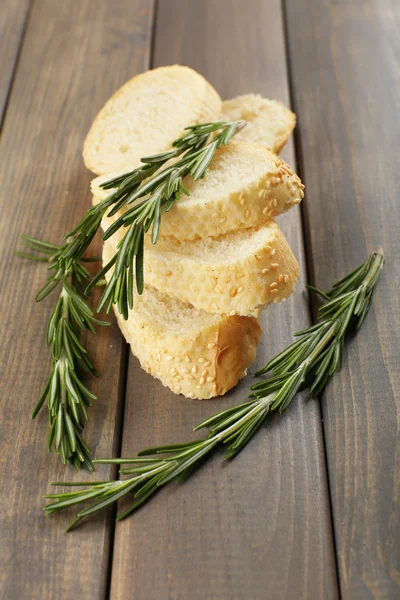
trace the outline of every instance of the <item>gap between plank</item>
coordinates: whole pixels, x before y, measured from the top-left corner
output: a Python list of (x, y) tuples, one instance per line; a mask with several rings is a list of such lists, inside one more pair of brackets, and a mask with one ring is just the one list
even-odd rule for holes
[[(127, 381), (130, 356), (128, 343), (125, 341), (121, 355), (121, 372), (120, 385), (118, 393), (118, 398), (116, 420), (117, 424), (115, 436), (115, 445), (113, 453), (116, 457), (121, 457), (123, 438), (123, 429), (127, 391)], [(109, 511), (108, 517), (110, 530), (109, 547), (104, 599), (107, 600), (111, 597), (111, 588), (114, 550), (115, 532), (117, 524), (116, 520), (118, 508), (118, 504), (114, 504)], [(151, 36), (149, 47), (149, 53), (148, 68), (153, 68), (153, 62), (155, 43), (155, 34), (157, 23), (158, 0), (153, 0)], [(112, 477), (116, 478), (118, 469), (116, 464), (112, 473)]]
[(19, 65), (21, 54), (22, 56), (22, 50), (26, 36), (34, 2), (34, 0), (30, 0), (26, 15), (23, 26), (21, 31), (20, 38), (17, 51), (15, 57), (14, 63), (11, 74), (2, 113), (0, 116), (0, 137), (2, 132), (3, 124), (5, 120), (14, 83), (16, 74)]
[[(324, 458), (329, 501), (331, 526), (338, 595), (342, 598), (337, 549), (337, 544), (334, 525), (331, 486), (327, 455), (327, 450), (326, 437), (321, 404), (322, 398), (320, 395), (318, 402), (322, 433), (322, 437), (324, 450)], [(307, 284), (316, 285), (312, 258), (312, 252), (309, 231), (308, 211), (305, 202), (300, 203), (300, 221), (302, 229), (302, 238), (305, 260), (305, 270)], [(284, 35), (285, 57), (287, 66), (289, 97), (292, 110), (297, 114), (297, 110), (295, 95), (292, 82), (292, 68), (289, 45), (288, 41), (289, 37), (289, 32), (286, 5), (286, 0), (281, 0)], [(296, 162), (296, 169), (302, 181), (305, 181), (304, 165), (301, 140), (301, 128), (296, 127), (294, 133), (294, 150)], [(318, 311), (315, 302), (312, 298), (312, 294), (309, 292), (309, 314), (312, 324), (316, 321)]]

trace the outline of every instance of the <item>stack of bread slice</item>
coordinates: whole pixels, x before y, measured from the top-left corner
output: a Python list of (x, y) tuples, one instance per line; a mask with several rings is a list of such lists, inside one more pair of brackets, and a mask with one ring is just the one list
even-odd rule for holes
[[(182, 197), (169, 212), (162, 215), (160, 238), (155, 246), (148, 237), (145, 241), (144, 264), (145, 289), (142, 295), (135, 295), (133, 307), (126, 322), (116, 309), (116, 315), (122, 332), (143, 367), (176, 393), (192, 398), (204, 399), (223, 394), (234, 386), (254, 360), (261, 333), (257, 317), (261, 309), (286, 298), (292, 293), (298, 277), (298, 264), (274, 218), (301, 201), (304, 187), (299, 179), (275, 153), (284, 145), (295, 125), (295, 115), (279, 103), (252, 94), (224, 102), (204, 78), (191, 69), (175, 65), (152, 70), (136, 77), (123, 86), (106, 104), (95, 119), (84, 145), (84, 163), (99, 176), (92, 182), (93, 202), (97, 202), (110, 193), (101, 187), (101, 183), (140, 165), (140, 158), (168, 150), (188, 125), (222, 119), (231, 120), (245, 119), (249, 125), (216, 154), (203, 180), (194, 181), (188, 176), (184, 182), (191, 196)], [(120, 229), (104, 245), (103, 258), (106, 263), (112, 258), (125, 231)], [(108, 227), (117, 216), (104, 218), (103, 229)]]

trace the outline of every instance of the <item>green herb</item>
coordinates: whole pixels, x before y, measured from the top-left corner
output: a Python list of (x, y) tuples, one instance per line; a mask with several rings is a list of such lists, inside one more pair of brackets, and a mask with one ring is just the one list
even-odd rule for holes
[(22, 236), (26, 246), (40, 254), (16, 253), (31, 260), (48, 263), (51, 274), (36, 297), (36, 301), (41, 301), (56, 287), (61, 288), (58, 299), (48, 322), (46, 334), (46, 344), (52, 348), (52, 370), (42, 394), (31, 416), (35, 418), (47, 398), (50, 432), (48, 438), (48, 451), (54, 446), (55, 450), (61, 457), (63, 463), (72, 463), (78, 468), (83, 464), (93, 471), (89, 449), (82, 437), (81, 433), (87, 419), (87, 407), (91, 406), (91, 400), (97, 397), (88, 390), (79, 377), (78, 368), (90, 372), (97, 377), (97, 373), (79, 339), (81, 330), (89, 330), (95, 333), (94, 324), (109, 325), (95, 319), (82, 294), (90, 278), (89, 273), (82, 263), (85, 259), (70, 264), (68, 271), (60, 269), (59, 257), (64, 248), (26, 236)]
[[(114, 271), (99, 302), (98, 312), (104, 305), (108, 313), (113, 304), (117, 304), (120, 313), (127, 319), (129, 308), (133, 307), (134, 279), (139, 294), (143, 293), (144, 279), (143, 267), (144, 249), (144, 234), (151, 228), (151, 243), (156, 244), (160, 233), (162, 212), (168, 212), (180, 197), (181, 192), (188, 195), (188, 191), (183, 184), (183, 178), (190, 174), (196, 181), (204, 176), (216, 150), (229, 142), (235, 134), (247, 124), (243, 121), (231, 122), (220, 121), (190, 126), (185, 129), (189, 132), (174, 142), (172, 150), (150, 157), (142, 158), (143, 166), (102, 184), (103, 189), (117, 188), (111, 194), (89, 210), (83, 219), (66, 237), (71, 239), (60, 256), (60, 263), (68, 268), (81, 258), (99, 228), (103, 217), (112, 206), (107, 217), (115, 215), (122, 207), (136, 203), (125, 212), (108, 228), (103, 237), (105, 241), (122, 227), (128, 228), (119, 245), (115, 255), (89, 284), (87, 292), (115, 265)], [(159, 169), (169, 161), (183, 154), (184, 156), (158, 173)], [(219, 131), (210, 141), (210, 135)]]
[[(360, 327), (369, 310), (375, 286), (384, 263), (383, 252), (375, 253), (362, 265), (339, 282), (326, 294), (315, 289), (326, 301), (319, 309), (318, 323), (296, 334), (299, 339), (280, 353), (258, 372), (258, 376), (271, 372), (271, 377), (252, 386), (248, 401), (221, 412), (197, 425), (194, 429), (209, 428), (209, 437), (194, 441), (151, 448), (140, 452), (137, 458), (127, 459), (101, 459), (93, 461), (99, 463), (131, 465), (120, 469), (120, 475), (130, 475), (129, 479), (95, 482), (86, 489), (63, 493), (50, 494), (44, 497), (54, 500), (43, 509), (50, 514), (77, 504), (89, 502), (89, 506), (80, 511), (70, 528), (74, 527), (80, 520), (102, 509), (129, 494), (134, 494), (133, 503), (117, 517), (119, 521), (132, 513), (163, 486), (173, 480), (180, 481), (188, 476), (216, 446), (223, 443), (228, 445), (225, 458), (232, 458), (245, 446), (259, 428), (269, 413), (278, 410), (282, 413), (300, 390), (307, 387), (312, 394), (320, 394), (335, 371), (339, 371), (341, 367), (344, 338), (347, 332)], [(62, 483), (54, 485), (80, 486), (85, 485), (81, 483)]]

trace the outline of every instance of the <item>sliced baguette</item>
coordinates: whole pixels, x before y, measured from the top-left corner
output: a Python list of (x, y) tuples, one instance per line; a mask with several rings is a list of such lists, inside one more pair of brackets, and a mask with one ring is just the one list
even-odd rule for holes
[(237, 139), (252, 143), (258, 143), (263, 145), (277, 153), (279, 153), (291, 134), (296, 124), (296, 115), (282, 104), (282, 103), (264, 98), (260, 95), (254, 94), (246, 94), (223, 102), (222, 107), (222, 118), (225, 120), (247, 120), (247, 125), (242, 131), (237, 134)]
[[(130, 312), (129, 319), (125, 321), (115, 306), (115, 313), (121, 330), (133, 353), (139, 360), (143, 369), (157, 378), (174, 392), (190, 398), (205, 399), (225, 394), (230, 389), (236, 385), (239, 379), (245, 376), (247, 368), (254, 360), (261, 333), (261, 328), (257, 318), (239, 317), (222, 317), (218, 315), (212, 315), (164, 295), (146, 284), (143, 294), (134, 296), (134, 307)], [(115, 253), (115, 240), (109, 240), (104, 243), (103, 254), (103, 261), (108, 262)]]
[[(299, 276), (299, 265), (279, 227), (272, 221), (258, 228), (235, 231), (215, 239), (207, 238), (197, 241), (188, 241), (180, 242), (172, 238), (161, 238), (155, 246), (147, 236), (145, 241), (144, 262), (144, 271), (145, 281), (163, 293), (211, 313), (247, 316), (257, 316), (260, 309), (285, 299), (292, 293)], [(112, 237), (113, 242), (116, 246), (127, 230), (121, 227)], [(112, 219), (104, 218), (102, 225), (105, 229), (112, 223)]]
[(210, 84), (197, 72), (187, 67), (175, 65), (150, 70), (135, 77), (122, 86), (106, 103), (95, 119), (84, 143), (83, 154), (85, 165), (96, 174), (100, 174), (112, 171), (123, 171), (132, 169), (143, 157), (158, 153), (169, 149), (173, 141), (181, 135), (185, 127), (191, 124), (216, 120), (220, 115), (222, 103), (218, 94)]
[[(193, 240), (208, 237), (215, 237), (239, 229), (254, 227), (266, 222), (300, 202), (304, 195), (304, 187), (299, 178), (282, 159), (263, 146), (233, 141), (216, 153), (203, 179), (195, 181), (190, 177), (185, 177), (184, 184), (190, 191), (190, 196), (182, 195), (170, 211), (162, 214), (161, 236), (172, 236), (180, 240)], [(113, 177), (109, 174), (93, 180), (91, 186), (92, 192), (98, 201), (110, 194), (111, 190), (103, 190), (99, 185)]]

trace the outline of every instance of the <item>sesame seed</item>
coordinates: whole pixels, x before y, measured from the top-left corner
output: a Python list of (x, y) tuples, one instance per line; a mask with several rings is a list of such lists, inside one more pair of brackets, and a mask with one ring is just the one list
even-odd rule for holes
[(202, 386), (200, 385), (196, 385), (196, 389), (201, 389)]
[(279, 264), (277, 263), (273, 263), (272, 265), (271, 263), (271, 268), (275, 269), (279, 268)]
[(174, 378), (178, 381), (182, 381), (183, 379), (183, 377), (181, 375), (177, 374)]
[(231, 310), (229, 314), (231, 316), (235, 316), (237, 314), (236, 311), (237, 310)]
[(161, 360), (161, 354), (157, 354), (156, 359), (159, 363)]
[(189, 372), (190, 371), (186, 368), (182, 368), (181, 371), (181, 373), (185, 374)]
[(279, 277), (279, 282), (282, 283), (284, 279), (284, 278), (282, 274), (280, 274)]
[(192, 392), (188, 392), (190, 393), (187, 393), (187, 397), (192, 398), (194, 398), (194, 394)]
[(248, 209), (247, 209), (244, 214), (245, 219), (249, 219), (251, 215), (251, 211)]
[(274, 207), (275, 208), (277, 207), (278, 203), (277, 199), (276, 198), (272, 200), (272, 204)]
[(225, 222), (226, 221), (226, 217), (223, 217), (219, 219), (219, 223), (221, 224)]
[(304, 198), (304, 193), (302, 189), (299, 193), (300, 197), (300, 198)]
[(269, 271), (269, 269), (268, 268), (264, 268), (263, 270), (262, 268), (262, 274), (264, 274), (264, 275), (268, 273)]
[(221, 294), (222, 294), (222, 293), (221, 289), (216, 286), (214, 289), (215, 292)]
[(181, 362), (181, 358), (180, 357), (176, 357), (175, 360), (176, 362), (180, 363)]
[(185, 379), (189, 380), (193, 380), (194, 379), (193, 375), (189, 374), (187, 374), (186, 376), (185, 374)]
[(279, 293), (279, 290), (277, 289), (272, 289), (271, 292), (271, 294), (275, 294), (274, 295)]
[(218, 227), (216, 228), (217, 234), (218, 235), (222, 234), (221, 233), (221, 231), (220, 227)]
[(173, 357), (171, 356), (167, 356), (166, 359), (168, 361), (172, 361), (173, 359)]
[(212, 349), (217, 345), (214, 343), (209, 343), (207, 346), (208, 349)]
[(177, 392), (178, 391), (181, 389), (180, 385), (176, 384), (174, 384), (174, 388)]
[(278, 287), (278, 283), (276, 282), (274, 282), (270, 284), (270, 289), (276, 288)]
[(264, 196), (264, 190), (261, 190), (258, 194), (259, 198), (263, 198)]
[(170, 370), (170, 374), (173, 375), (177, 373), (176, 369), (175, 368), (171, 368)]
[(211, 382), (215, 381), (215, 377), (213, 377), (209, 376), (211, 377), (207, 377), (206, 381), (209, 382)]
[(243, 292), (244, 288), (245, 287), (241, 286), (237, 289), (237, 293), (239, 293)]
[(284, 282), (287, 283), (288, 283), (289, 279), (289, 277), (286, 273), (284, 276)]
[(245, 203), (245, 198), (242, 196), (240, 200), (240, 204), (243, 206)]
[(198, 370), (198, 367), (195, 365), (194, 365), (191, 370), (192, 373), (196, 374)]
[(218, 311), (218, 307), (216, 303), (214, 302), (212, 303), (211, 304), (211, 308), (212, 308), (216, 311)]
[(212, 213), (211, 217), (212, 215), (212, 219), (213, 217), (214, 219), (218, 218), (218, 214), (219, 213), (216, 212)]
[(230, 294), (232, 297), (236, 296), (237, 292), (237, 289), (236, 288), (232, 288), (230, 292)]
[(264, 211), (262, 211), (265, 216), (268, 212), (269, 208), (268, 206), (267, 206), (262, 210)]
[(172, 271), (168, 270), (168, 271), (164, 274), (168, 277), (172, 275)]
[(185, 361), (187, 362), (191, 362), (191, 360), (189, 356), (187, 354), (185, 357)]
[(206, 377), (208, 374), (208, 370), (206, 369), (204, 369), (201, 374), (201, 377)]
[(204, 364), (206, 361), (207, 360), (203, 357), (200, 357), (198, 360), (199, 363)]
[(236, 277), (238, 278), (236, 279), (240, 279), (244, 277), (245, 277), (245, 273), (237, 273)]
[(211, 362), (211, 361), (207, 360), (204, 364), (204, 367), (206, 367), (210, 366)]
[(276, 250), (275, 248), (271, 250), (270, 255), (270, 256), (274, 256), (276, 254)]
[(199, 381), (200, 385), (203, 385), (205, 382), (205, 377), (201, 377)]
[(157, 371), (156, 374), (157, 377), (161, 377), (161, 371)]
[(258, 261), (260, 261), (262, 258), (263, 257), (259, 255), (255, 255), (255, 259)]

